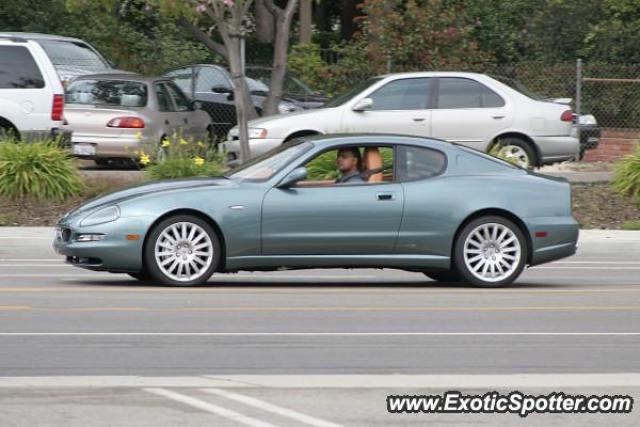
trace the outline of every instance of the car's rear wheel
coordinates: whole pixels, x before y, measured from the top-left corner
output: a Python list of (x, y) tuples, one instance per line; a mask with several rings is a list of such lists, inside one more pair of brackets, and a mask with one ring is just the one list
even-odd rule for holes
[(165, 219), (152, 229), (145, 247), (145, 264), (150, 275), (160, 283), (173, 286), (191, 286), (205, 283), (218, 267), (220, 262), (221, 249), (218, 237), (210, 225), (200, 218), (192, 215), (177, 215)]
[(524, 268), (527, 257), (527, 246), (525, 237), (518, 226), (505, 218), (497, 216), (486, 216), (474, 220), (465, 225), (459, 234), (455, 244), (454, 255), (456, 268), (464, 280), (478, 287), (498, 287), (505, 286), (513, 282), (521, 273)]
[(500, 157), (507, 161), (514, 163), (519, 166), (525, 168), (532, 168), (538, 165), (538, 160), (534, 149), (529, 143), (521, 139), (512, 137), (505, 138), (502, 138), (499, 143), (501, 147), (499, 153), (500, 153)]
[(427, 272), (423, 272), (429, 278), (433, 280), (438, 282), (449, 283), (457, 283), (463, 280), (460, 274), (456, 271), (451, 270), (449, 271)]

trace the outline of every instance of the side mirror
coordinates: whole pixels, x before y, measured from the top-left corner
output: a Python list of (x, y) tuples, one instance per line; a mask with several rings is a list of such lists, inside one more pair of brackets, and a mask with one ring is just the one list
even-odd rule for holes
[(191, 109), (194, 110), (201, 110), (203, 107), (203, 105), (201, 101), (199, 101), (195, 100), (191, 102)]
[(298, 167), (289, 173), (278, 185), (279, 188), (287, 188), (293, 185), (298, 182), (303, 180), (307, 178), (307, 171), (305, 167)]
[(358, 112), (369, 110), (373, 107), (373, 100), (370, 98), (364, 98), (356, 103), (352, 110)]

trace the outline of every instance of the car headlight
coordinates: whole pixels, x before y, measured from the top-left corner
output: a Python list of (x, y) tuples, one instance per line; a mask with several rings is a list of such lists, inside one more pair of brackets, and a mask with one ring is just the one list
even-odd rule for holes
[[(263, 128), (248, 128), (248, 139), (259, 139), (266, 138), (267, 130)], [(229, 131), (228, 136), (228, 140), (238, 139), (239, 135), (239, 130), (236, 126)]]
[(120, 217), (120, 210), (117, 206), (113, 205), (99, 210), (93, 213), (86, 217), (80, 222), (80, 226), (90, 226), (109, 222), (114, 221)]
[(282, 114), (288, 113), (300, 110), (300, 109), (302, 109), (293, 103), (286, 101), (280, 101), (278, 105), (278, 111), (281, 115)]
[(248, 128), (248, 135), (249, 139), (259, 139), (266, 138), (267, 134), (267, 130), (263, 128)]

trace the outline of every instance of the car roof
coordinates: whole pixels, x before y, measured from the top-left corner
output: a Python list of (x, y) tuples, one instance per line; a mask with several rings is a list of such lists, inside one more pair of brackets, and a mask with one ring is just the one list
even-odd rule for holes
[(436, 148), (444, 150), (458, 149), (453, 143), (438, 139), (416, 136), (387, 133), (350, 133), (348, 134), (315, 135), (303, 138), (306, 140), (312, 142), (317, 146), (328, 145), (338, 142), (346, 144), (372, 143), (376, 144), (399, 144), (420, 145), (431, 148)]
[(490, 77), (486, 74), (472, 72), (450, 71), (417, 71), (415, 72), (389, 73), (378, 76), (383, 78), (396, 77), (404, 78), (411, 77), (440, 77), (444, 76), (451, 77)]
[(39, 33), (17, 32), (0, 32), (0, 37), (21, 38), (31, 40), (53, 40), (62, 41), (77, 42), (81, 42), (86, 44), (86, 42), (82, 40), (77, 38), (55, 35)]
[(172, 80), (166, 77), (152, 76), (145, 76), (133, 73), (125, 72), (120, 73), (101, 73), (82, 75), (73, 80), (122, 80), (147, 83), (152, 83), (160, 81), (164, 81), (171, 82)]

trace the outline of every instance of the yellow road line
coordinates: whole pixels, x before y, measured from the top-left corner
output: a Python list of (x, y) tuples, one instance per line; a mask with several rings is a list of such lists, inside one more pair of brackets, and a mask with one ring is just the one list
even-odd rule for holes
[(20, 311), (29, 310), (32, 308), (29, 306), (0, 306), (0, 311)]

